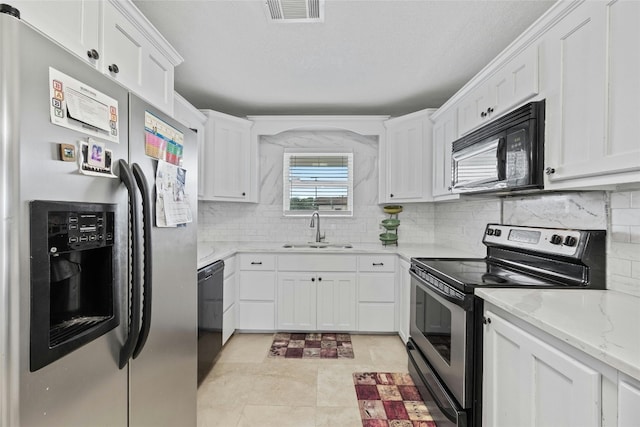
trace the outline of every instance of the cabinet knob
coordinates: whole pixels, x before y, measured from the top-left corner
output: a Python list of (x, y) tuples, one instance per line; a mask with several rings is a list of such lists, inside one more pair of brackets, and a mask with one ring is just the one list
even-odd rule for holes
[(246, 196), (246, 193), (244, 192), (243, 191), (242, 196)]
[(485, 324), (486, 325), (491, 323), (491, 319), (487, 317), (483, 317), (483, 324)]
[(393, 198), (394, 196), (394, 194), (390, 194), (390, 197)]
[(319, 276), (318, 281), (322, 281), (322, 278), (320, 277)]
[(91, 59), (95, 60), (99, 59), (99, 55), (97, 51), (94, 49), (92, 49), (87, 51), (87, 56)]
[(494, 112), (494, 109), (492, 107), (488, 107), (487, 112), (487, 114), (490, 114)]
[(447, 189), (450, 193), (452, 191), (452, 187), (450, 186), (448, 186)]
[(108, 66), (108, 70), (113, 73), (116, 74), (119, 72), (119, 68), (116, 64), (112, 64)]
[(551, 175), (555, 173), (555, 168), (549, 167), (548, 166), (545, 170), (546, 175)]
[(480, 116), (483, 118), (487, 116), (487, 113), (483, 111), (484, 112), (481, 112)]
[(315, 282), (315, 278), (312, 278), (311, 281), (314, 282)]

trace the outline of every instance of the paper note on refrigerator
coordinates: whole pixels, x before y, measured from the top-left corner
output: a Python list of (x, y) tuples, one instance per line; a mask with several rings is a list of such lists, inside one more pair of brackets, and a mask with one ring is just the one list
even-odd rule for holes
[(184, 134), (177, 129), (145, 110), (145, 154), (151, 157), (176, 165), (181, 166), (183, 161), (183, 154)]
[(192, 222), (193, 220), (190, 206), (189, 205), (185, 187), (186, 179), (186, 170), (175, 165), (159, 160), (156, 175), (156, 227), (171, 227)]
[(94, 88), (59, 71), (49, 67), (49, 103), (51, 123), (115, 143), (119, 143), (119, 118), (118, 101), (100, 92)]

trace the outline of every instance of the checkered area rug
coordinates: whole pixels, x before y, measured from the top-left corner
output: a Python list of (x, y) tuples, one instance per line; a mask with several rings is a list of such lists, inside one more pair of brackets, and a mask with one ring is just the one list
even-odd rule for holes
[(269, 357), (300, 358), (353, 358), (354, 356), (350, 334), (330, 333), (275, 333), (272, 345), (269, 351)]
[(356, 391), (363, 427), (437, 427), (428, 411), (417, 388), (408, 373), (387, 373), (366, 372), (352, 374)]

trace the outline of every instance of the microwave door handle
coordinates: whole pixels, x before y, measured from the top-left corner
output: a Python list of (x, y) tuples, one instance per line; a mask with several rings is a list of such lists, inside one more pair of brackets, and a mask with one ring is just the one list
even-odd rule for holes
[(140, 308), (141, 292), (140, 285), (142, 278), (140, 267), (141, 263), (141, 253), (139, 246), (141, 240), (140, 233), (137, 208), (138, 204), (137, 197), (137, 191), (134, 183), (134, 179), (130, 168), (126, 161), (119, 159), (119, 176), (121, 181), (125, 184), (128, 194), (130, 221), (132, 225), (131, 234), (131, 245), (132, 249), (131, 264), (132, 277), (131, 290), (129, 291), (130, 299), (127, 310), (128, 318), (128, 336), (120, 351), (119, 358), (119, 369), (123, 369), (127, 364), (133, 353), (135, 345), (138, 339), (140, 326)]
[(152, 220), (152, 213), (151, 194), (147, 180), (141, 168), (138, 164), (134, 163), (132, 167), (134, 177), (142, 196), (142, 230), (143, 248), (142, 257), (144, 261), (143, 268), (143, 281), (142, 316), (140, 332), (133, 354), (133, 360), (138, 357), (145, 345), (149, 334), (151, 323), (152, 295), (153, 280), (152, 279), (152, 242), (151, 238)]
[(507, 155), (506, 148), (506, 137), (501, 137), (498, 142), (497, 155), (497, 169), (498, 181), (506, 181), (506, 166), (507, 158), (506, 160)]

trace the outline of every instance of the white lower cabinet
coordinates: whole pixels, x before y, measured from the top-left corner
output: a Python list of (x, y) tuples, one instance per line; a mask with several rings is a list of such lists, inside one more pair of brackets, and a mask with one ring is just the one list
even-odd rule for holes
[(286, 331), (301, 330), (316, 330), (316, 277), (314, 273), (288, 273), (278, 275), (278, 307), (277, 326), (278, 330)]
[(235, 257), (233, 256), (224, 260), (225, 263), (223, 289), (223, 314), (222, 337), (222, 343), (225, 344), (234, 332), (236, 328), (236, 295), (237, 279)]
[(310, 330), (333, 331), (356, 331), (356, 257), (349, 255), (328, 254), (322, 255), (297, 254), (278, 256), (278, 267), (277, 324), (278, 330)]
[(397, 332), (396, 321), (397, 312), (396, 307), (396, 281), (395, 266), (396, 256), (384, 255), (374, 255), (370, 256), (360, 256), (358, 262), (359, 273), (358, 278), (358, 330), (364, 332)]
[(404, 260), (400, 259), (398, 264), (399, 268), (396, 276), (399, 289), (399, 302), (398, 306), (399, 316), (399, 323), (398, 330), (400, 336), (405, 343), (408, 341), (410, 324), (410, 303), (411, 277), (409, 271), (410, 263)]
[(640, 389), (637, 383), (629, 388), (626, 382), (619, 383), (619, 391), (615, 392), (615, 384), (619, 373), (613, 368), (600, 362), (559, 340), (520, 320), (516, 322), (499, 309), (489, 305), (484, 311), (483, 390), (483, 426), (590, 426), (615, 425), (610, 421), (615, 418), (615, 400), (618, 393), (618, 425), (637, 426), (640, 419)]
[(266, 330), (271, 331), (275, 329), (275, 308), (276, 286), (275, 256), (267, 254), (239, 254), (239, 262), (238, 311), (238, 329), (245, 330)]
[(352, 331), (356, 330), (356, 275), (352, 274), (322, 273), (318, 278), (322, 280), (317, 281), (317, 311), (316, 315), (317, 323), (317, 329), (324, 331)]
[(618, 382), (618, 409), (617, 426), (622, 427), (637, 427), (640, 423), (640, 382), (624, 375), (621, 375)]
[(349, 331), (355, 330), (356, 326), (355, 299), (355, 273), (305, 272), (303, 273), (279, 273), (278, 278), (278, 319), (277, 324), (279, 330), (294, 330)]

